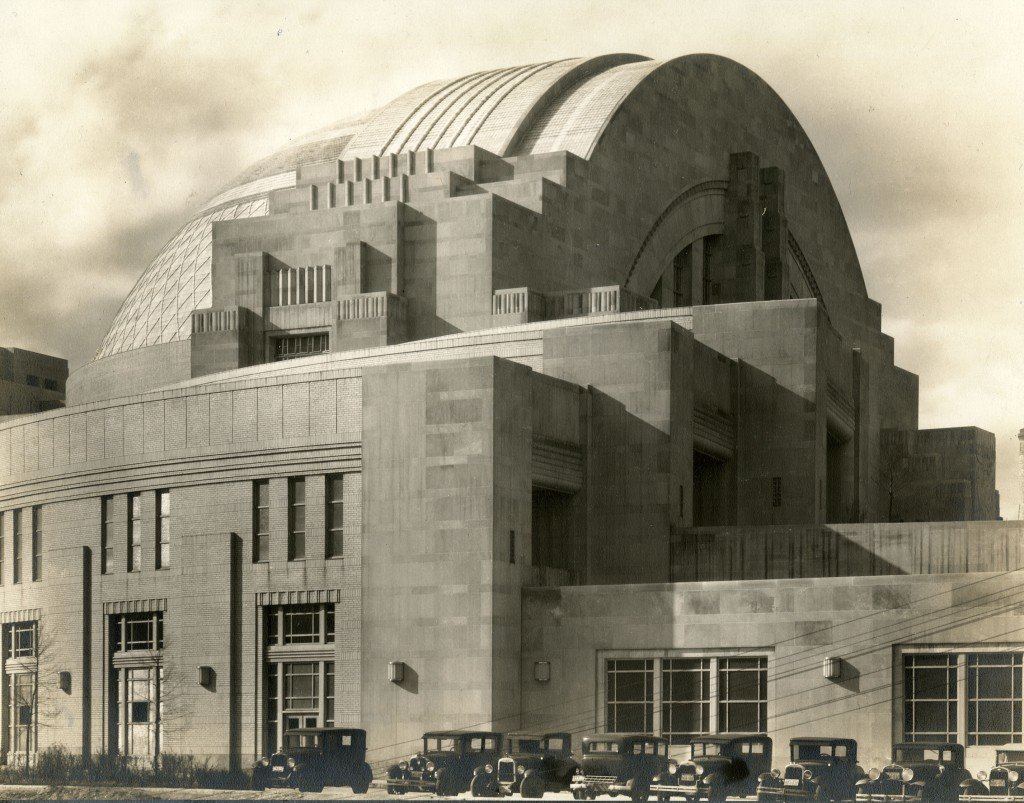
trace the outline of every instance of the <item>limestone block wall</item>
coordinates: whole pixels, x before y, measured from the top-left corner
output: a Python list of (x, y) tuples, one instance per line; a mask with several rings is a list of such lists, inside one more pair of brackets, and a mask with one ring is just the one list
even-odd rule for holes
[[(1003, 572), (879, 578), (864, 577), (820, 579), (526, 589), (523, 599), (523, 726), (529, 729), (572, 729), (575, 741), (606, 726), (602, 678), (607, 658), (654, 658), (678, 656), (767, 656), (767, 725), (776, 749), (775, 766), (784, 766), (788, 739), (799, 736), (843, 736), (858, 739), (861, 765), (880, 767), (889, 759), (891, 743), (903, 737), (902, 674), (899, 652), (902, 648), (936, 646), (993, 649), (1019, 644), (1020, 614), (1017, 573)], [(989, 768), (995, 759), (995, 746), (969, 747), (967, 761), (972, 771)], [(838, 680), (824, 679), (821, 666), (825, 657), (840, 657), (843, 672)], [(539, 682), (531, 677), (535, 661), (550, 661), (551, 681)]]

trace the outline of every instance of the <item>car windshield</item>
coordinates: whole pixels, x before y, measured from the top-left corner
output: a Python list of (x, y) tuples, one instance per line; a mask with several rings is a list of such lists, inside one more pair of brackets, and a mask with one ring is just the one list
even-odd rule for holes
[(998, 751), (996, 760), (997, 764), (1024, 763), (1024, 751)]
[(509, 752), (514, 753), (536, 753), (540, 752), (544, 749), (539, 738), (535, 737), (509, 737)]
[(470, 737), (464, 745), (464, 752), (474, 752), (493, 751), (497, 750), (497, 740), (493, 737)]
[(820, 744), (794, 744), (792, 747), (792, 757), (794, 761), (811, 760), (834, 757), (845, 757), (847, 753), (846, 745)]
[(910, 747), (900, 747), (895, 749), (895, 761), (900, 764), (912, 762), (931, 761), (936, 761), (949, 762), (953, 760), (952, 750), (943, 749), (941, 750), (932, 748)]
[(716, 756), (721, 754), (721, 745), (717, 743), (704, 743), (696, 742), (691, 744), (691, 754), (693, 757), (708, 756)]
[(557, 752), (568, 750), (568, 746), (564, 737), (559, 736), (557, 737), (549, 737), (544, 740), (544, 749)]
[(452, 737), (445, 737), (429, 736), (424, 738), (424, 752), (455, 752), (456, 746), (456, 740)]
[(587, 751), (593, 753), (618, 753), (620, 750), (620, 745), (616, 742), (590, 742), (587, 747)]
[(318, 748), (322, 747), (323, 741), (323, 733), (303, 733), (294, 731), (285, 733), (283, 745), (285, 749), (310, 748)]

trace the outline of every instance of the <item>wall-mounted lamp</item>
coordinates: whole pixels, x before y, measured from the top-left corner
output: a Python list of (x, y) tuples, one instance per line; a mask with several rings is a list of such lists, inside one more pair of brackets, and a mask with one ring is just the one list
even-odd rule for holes
[(58, 674), (58, 679), (59, 689), (66, 694), (70, 694), (72, 689), (72, 683), (71, 672), (67, 671), (60, 671)]
[(534, 677), (536, 681), (544, 683), (549, 682), (551, 678), (551, 666), (549, 661), (536, 661), (534, 664)]
[(389, 682), (399, 684), (404, 681), (406, 664), (400, 661), (391, 661), (388, 665), (388, 678)]
[(842, 666), (842, 659), (838, 657), (826, 657), (823, 661), (823, 677), (830, 680), (835, 680), (841, 678)]
[(199, 685), (205, 688), (209, 688), (213, 685), (214, 679), (214, 671), (212, 667), (208, 666), (198, 666), (198, 679)]

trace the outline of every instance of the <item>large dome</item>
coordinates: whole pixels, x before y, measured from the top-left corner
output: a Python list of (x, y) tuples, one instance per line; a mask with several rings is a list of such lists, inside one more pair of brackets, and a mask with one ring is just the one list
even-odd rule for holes
[(454, 79), (428, 83), (409, 91), (370, 115), (344, 121), (314, 133), (248, 168), (229, 187), (212, 199), (173, 236), (143, 273), (118, 312), (95, 357), (99, 359), (145, 347), (188, 340), (191, 333), (191, 312), (209, 305), (211, 295), (212, 224), (216, 221), (266, 216), (270, 191), (295, 186), (295, 165), (313, 161), (475, 145), (501, 155), (566, 151), (588, 158), (607, 121), (623, 98), (647, 75), (661, 64), (638, 55), (618, 54), (589, 59), (572, 59), (480, 72)]

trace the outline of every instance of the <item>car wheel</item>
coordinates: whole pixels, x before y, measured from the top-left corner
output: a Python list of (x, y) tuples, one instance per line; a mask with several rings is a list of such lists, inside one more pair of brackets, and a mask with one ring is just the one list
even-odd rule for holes
[(324, 787), (323, 779), (317, 773), (310, 773), (304, 772), (299, 774), (297, 785), (301, 792), (318, 793), (322, 791)]
[(266, 784), (264, 780), (260, 777), (254, 775), (251, 786), (254, 791), (264, 791), (266, 788)]
[(387, 785), (387, 793), (390, 795), (403, 795), (406, 790), (398, 788), (395, 784), (389, 783)]
[(365, 794), (368, 790), (372, 781), (373, 776), (371, 767), (364, 762), (355, 772), (355, 776), (352, 781), (351, 786), (353, 792), (357, 794)]
[(480, 774), (473, 777), (470, 788), (472, 797), (487, 797), (491, 795), (491, 788), (490, 779), (485, 775)]
[(526, 772), (521, 781), (519, 790), (522, 798), (535, 799), (539, 799), (544, 796), (545, 788), (544, 780), (533, 770)]
[(634, 779), (633, 786), (629, 796), (632, 801), (645, 801), (649, 798), (650, 792), (650, 780)]
[(458, 793), (454, 788), (454, 784), (447, 769), (442, 768), (437, 771), (435, 790), (436, 795), (440, 797), (448, 797), (453, 796)]

